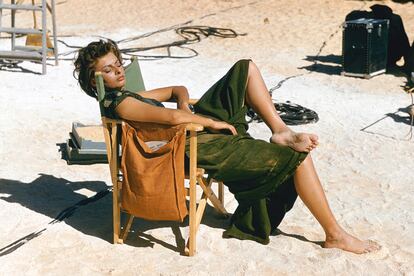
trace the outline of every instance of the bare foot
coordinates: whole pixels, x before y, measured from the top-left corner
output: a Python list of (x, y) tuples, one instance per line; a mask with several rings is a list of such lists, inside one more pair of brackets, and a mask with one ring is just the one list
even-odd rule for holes
[(315, 148), (318, 144), (318, 138), (315, 134), (300, 133), (296, 133), (290, 130), (286, 130), (278, 133), (273, 134), (270, 139), (270, 142), (273, 143), (291, 147), (293, 149), (299, 152), (309, 152)]
[(357, 254), (361, 254), (378, 251), (381, 247), (379, 244), (373, 241), (369, 240), (362, 241), (355, 237), (343, 231), (334, 237), (327, 237), (323, 247), (328, 248), (337, 248)]

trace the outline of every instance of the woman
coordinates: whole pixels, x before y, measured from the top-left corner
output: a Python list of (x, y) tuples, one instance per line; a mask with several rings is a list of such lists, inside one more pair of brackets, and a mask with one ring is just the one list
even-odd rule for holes
[[(195, 114), (191, 112), (188, 104), (189, 96), (186, 88), (182, 86), (175, 86), (160, 88), (149, 91), (123, 91), (125, 76), (120, 52), (114, 41), (101, 41), (91, 43), (80, 50), (75, 63), (75, 73), (82, 88), (88, 95), (97, 99), (94, 77), (94, 71), (101, 71), (107, 90), (104, 101), (104, 112), (109, 116), (132, 121), (149, 122), (171, 125), (187, 123), (198, 123), (205, 127), (206, 131), (198, 135), (198, 165), (206, 169), (210, 176), (223, 182), (235, 196), (239, 204), (231, 219), (231, 226), (224, 233), (223, 237), (235, 237), (241, 239), (250, 239), (265, 244), (269, 243), (269, 235), (279, 225), (285, 214), (293, 205), (298, 195), (321, 225), (326, 235), (324, 248), (337, 248), (360, 254), (377, 250), (381, 247), (373, 241), (362, 241), (350, 235), (340, 227), (331, 211), (316, 172), (309, 152), (318, 145), (318, 137), (312, 134), (296, 133), (289, 129), (278, 115), (261, 75), (255, 64), (249, 60), (240, 60), (231, 68), (227, 74), (210, 88), (194, 106)], [(252, 138), (247, 132), (248, 125), (245, 120), (247, 106), (253, 108), (265, 122), (272, 132), (270, 143)], [(177, 102), (178, 109), (164, 108), (160, 102), (167, 101), (172, 99)]]

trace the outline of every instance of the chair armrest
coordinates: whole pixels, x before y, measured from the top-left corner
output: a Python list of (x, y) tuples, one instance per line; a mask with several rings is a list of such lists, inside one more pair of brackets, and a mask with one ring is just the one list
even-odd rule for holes
[(198, 132), (204, 130), (204, 127), (202, 125), (194, 123), (190, 123), (186, 125), (186, 130), (189, 131), (193, 131)]
[[(189, 123), (185, 126), (187, 131), (193, 131), (198, 132), (204, 130), (204, 127), (200, 124), (193, 123)], [(102, 116), (102, 122), (105, 123), (117, 124), (121, 125), (123, 122), (123, 120), (117, 119), (113, 119)]]
[(199, 99), (189, 99), (189, 104), (193, 105), (197, 103)]
[[(196, 104), (197, 103), (199, 99), (189, 99), (188, 103), (192, 105)], [(169, 102), (176, 103), (176, 99), (172, 99), (174, 98), (170, 99), (164, 102)]]
[(102, 122), (107, 123), (112, 123), (119, 124), (121, 125), (123, 121), (124, 120), (117, 119), (113, 119), (103, 116), (101, 117), (102, 121)]

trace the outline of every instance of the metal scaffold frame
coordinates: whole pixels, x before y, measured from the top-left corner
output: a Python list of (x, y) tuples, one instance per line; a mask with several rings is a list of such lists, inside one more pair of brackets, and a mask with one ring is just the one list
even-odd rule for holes
[[(3, 3), (3, 0), (0, 0), (0, 34), (3, 32), (11, 34), (11, 46), (10, 50), (0, 50), (0, 59), (11, 60), (24, 60), (41, 61), (42, 65), (42, 74), (46, 74), (46, 63), (48, 55), (48, 52), (52, 51), (54, 55), (55, 65), (58, 65), (58, 57), (57, 38), (55, 12), (55, 0), (50, 0), (51, 4), (50, 6), (46, 0), (41, 0), (41, 3), (37, 3), (33, 0), (31, 4), (21, 4), (25, 1), (10, 0), (10, 4)], [(33, 12), (35, 23), (33, 28), (20, 28), (16, 27), (16, 10), (31, 11)], [(16, 45), (16, 34), (35, 35), (41, 35), (41, 47), (23, 46)], [(51, 12), (52, 22), (53, 48), (49, 48), (47, 42), (48, 37), (47, 22), (47, 10)], [(2, 24), (3, 9), (7, 9), (11, 11), (11, 22), (10, 27), (3, 27)], [(35, 12), (41, 12), (41, 16), (42, 20), (41, 29), (37, 28), (35, 16)]]

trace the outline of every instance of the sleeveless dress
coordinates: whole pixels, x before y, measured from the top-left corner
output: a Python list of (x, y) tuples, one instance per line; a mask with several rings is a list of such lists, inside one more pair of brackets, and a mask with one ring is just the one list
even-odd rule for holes
[[(306, 153), (296, 152), (291, 148), (255, 139), (248, 134), (248, 124), (246, 120), (247, 107), (245, 103), (245, 97), (249, 60), (238, 60), (229, 71), (206, 92), (194, 106), (195, 113), (201, 115), (230, 123), (237, 129), (238, 135), (232, 135), (226, 131), (217, 135), (206, 130), (198, 134), (198, 151), (197, 158), (198, 166), (205, 169), (209, 176), (224, 183), (234, 195), (239, 204), (231, 218), (229, 228), (223, 233), (223, 237), (253, 240), (263, 244), (269, 243), (269, 236), (275, 230), (282, 220), (286, 212), (292, 208), (297, 196), (293, 181), (293, 173), (299, 165), (306, 157)], [(146, 103), (161, 106), (163, 105), (155, 100), (144, 98), (136, 93), (116, 91), (109, 91), (106, 96), (101, 107), (101, 112), (109, 117), (118, 118), (114, 108), (126, 97), (133, 97)], [(189, 141), (187, 141), (186, 154), (189, 155)]]

